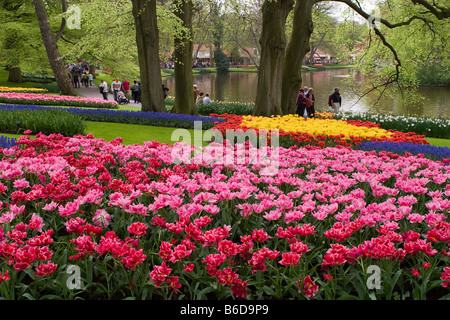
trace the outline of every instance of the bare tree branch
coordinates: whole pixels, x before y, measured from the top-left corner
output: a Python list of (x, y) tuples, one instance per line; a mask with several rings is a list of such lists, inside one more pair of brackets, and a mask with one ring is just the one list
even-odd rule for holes
[[(62, 36), (63, 35), (66, 24), (66, 20), (64, 16), (61, 21), (61, 25), (59, 30), (57, 34), (56, 35), (56, 42), (58, 42)], [(62, 0), (62, 12), (63, 14), (67, 12), (67, 4), (66, 0)]]

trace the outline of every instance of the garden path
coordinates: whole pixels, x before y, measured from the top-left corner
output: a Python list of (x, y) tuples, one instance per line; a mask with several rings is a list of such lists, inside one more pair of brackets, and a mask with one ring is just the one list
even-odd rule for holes
[[(97, 85), (93, 84), (93, 85), (87, 88), (83, 86), (79, 88), (75, 88), (76, 93), (81, 96), (85, 97), (96, 98), (102, 98), (102, 94), (99, 92), (99, 88)], [(142, 104), (138, 103), (134, 103), (134, 101), (130, 100), (130, 103), (126, 104), (126, 106), (128, 106), (140, 108)], [(109, 92), (108, 97), (109, 100), (113, 100), (113, 95)]]

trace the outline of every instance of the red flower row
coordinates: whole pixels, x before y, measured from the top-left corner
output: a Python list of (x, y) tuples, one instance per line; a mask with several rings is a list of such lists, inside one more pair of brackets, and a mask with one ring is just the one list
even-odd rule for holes
[[(418, 144), (430, 144), (422, 135), (418, 135), (413, 132), (406, 133), (392, 130), (387, 130), (393, 134), (389, 137), (378, 138), (374, 137), (365, 137), (363, 138), (351, 135), (349, 140), (345, 139), (345, 135), (331, 135), (327, 136), (323, 135), (315, 135), (305, 132), (286, 132), (282, 130), (279, 130), (280, 142), (280, 146), (287, 147), (294, 145), (298, 145), (302, 146), (307, 145), (317, 146), (322, 148), (332, 146), (336, 146), (351, 147), (367, 141), (374, 142), (380, 141), (399, 142), (404, 142)], [(228, 114), (210, 114), (213, 116), (225, 119), (226, 121), (221, 123), (217, 123), (213, 130), (219, 130), (223, 136), (225, 135), (227, 130), (243, 130), (244, 132), (248, 130), (254, 130), (259, 134), (259, 129), (254, 128), (243, 125), (243, 116)], [(379, 128), (381, 126), (370, 121), (352, 120), (345, 120), (348, 124), (361, 127), (373, 128), (375, 127)]]

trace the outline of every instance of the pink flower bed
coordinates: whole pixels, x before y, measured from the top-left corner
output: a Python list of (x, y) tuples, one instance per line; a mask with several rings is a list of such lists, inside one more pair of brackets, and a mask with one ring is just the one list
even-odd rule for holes
[[(244, 298), (263, 299), (336, 299), (340, 297), (368, 299), (370, 294), (379, 298), (392, 299), (406, 294), (415, 299), (438, 299), (448, 294), (450, 281), (449, 256), (450, 224), (447, 219), (450, 208), (450, 166), (421, 157), (374, 153), (342, 148), (282, 148), (266, 150), (272, 160), (278, 150), (277, 163), (265, 160), (254, 162), (249, 159), (262, 150), (251, 148), (241, 150), (226, 146), (224, 150), (248, 157), (246, 161), (220, 164), (219, 146), (211, 145), (191, 159), (180, 154), (180, 147), (190, 148), (178, 143), (173, 146), (152, 142), (141, 145), (122, 145), (120, 139), (108, 143), (92, 136), (67, 138), (57, 135), (37, 135), (35, 141), (23, 136), (19, 141), (24, 148), (5, 149), (0, 164), (0, 295), (12, 299), (17, 292), (38, 298), (43, 292), (68, 299), (76, 293), (78, 297), (112, 299), (130, 296), (146, 299), (160, 297), (164, 299)], [(68, 289), (63, 278), (70, 266), (78, 267), (83, 287)], [(372, 274), (379, 279), (380, 289), (369, 285)], [(19, 283), (31, 285), (14, 289)]]
[(0, 103), (28, 104), (43, 105), (73, 106), (82, 107), (105, 108), (117, 108), (118, 104), (116, 101), (106, 100), (99, 98), (80, 97), (57, 95), (38, 94), (28, 93), (0, 92)]

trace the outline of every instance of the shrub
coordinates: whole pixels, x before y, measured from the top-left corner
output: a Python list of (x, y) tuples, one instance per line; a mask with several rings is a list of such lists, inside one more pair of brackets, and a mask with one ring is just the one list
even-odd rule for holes
[[(254, 105), (253, 103), (232, 102), (222, 101), (212, 101), (212, 104), (209, 105), (205, 104), (201, 104), (196, 106), (197, 111), (200, 115), (221, 114), (246, 115), (253, 115)], [(165, 104), (169, 111), (174, 104), (175, 100), (172, 96), (165, 99)]]
[(208, 115), (217, 113), (218, 114), (223, 114), (228, 113), (226, 114), (243, 115), (252, 115), (253, 113), (254, 105), (249, 103), (229, 102), (213, 102), (210, 105), (204, 104), (197, 105), (197, 109), (198, 113), (204, 115)]
[(24, 110), (17, 109), (15, 110), (0, 108), (0, 131), (6, 133), (22, 133), (27, 130), (30, 130), (34, 133), (41, 133), (46, 134), (59, 133), (65, 136), (71, 136), (84, 133), (86, 125), (81, 117), (66, 111), (60, 110)]
[(35, 73), (23, 72), (22, 75), (22, 81), (26, 82), (45, 83), (50, 83), (55, 81), (55, 77), (52, 75), (44, 73)]

